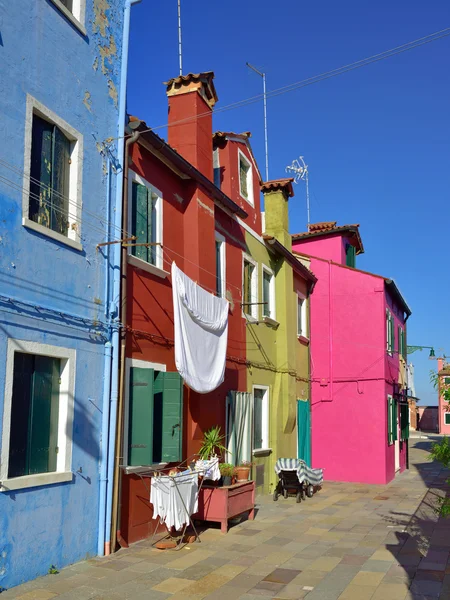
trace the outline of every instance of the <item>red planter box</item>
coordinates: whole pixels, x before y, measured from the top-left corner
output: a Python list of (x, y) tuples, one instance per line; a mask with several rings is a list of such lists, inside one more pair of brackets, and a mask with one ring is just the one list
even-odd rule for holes
[(203, 486), (199, 493), (198, 504), (198, 512), (193, 515), (194, 519), (207, 521), (220, 522), (222, 532), (227, 534), (228, 528), (228, 520), (249, 510), (249, 520), (254, 520), (255, 481), (239, 482), (232, 486), (214, 487)]

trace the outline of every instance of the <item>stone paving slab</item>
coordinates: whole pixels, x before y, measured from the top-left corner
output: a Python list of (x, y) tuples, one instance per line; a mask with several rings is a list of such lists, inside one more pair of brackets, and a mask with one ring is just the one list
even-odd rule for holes
[(225, 535), (213, 526), (205, 530), (199, 543), (194, 543), (177, 552), (155, 550), (147, 539), (108, 558), (98, 558), (68, 567), (56, 575), (50, 575), (3, 592), (0, 599), (39, 600), (127, 600), (263, 600), (268, 597), (277, 600), (424, 600), (450, 600), (450, 521), (439, 518), (434, 510), (437, 495), (449, 492), (444, 480), (450, 475), (426, 461), (430, 443), (411, 439), (410, 461), (412, 467), (387, 486), (325, 482), (323, 489), (312, 498), (296, 505), (295, 498), (281, 498), (275, 504), (270, 496), (258, 498), (258, 512), (253, 522), (243, 520)]

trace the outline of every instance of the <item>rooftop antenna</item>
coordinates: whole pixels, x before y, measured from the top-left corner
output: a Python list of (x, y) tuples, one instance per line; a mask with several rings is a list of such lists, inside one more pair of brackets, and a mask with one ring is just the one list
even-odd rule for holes
[(182, 40), (181, 19), (181, 0), (178, 0), (178, 45), (179, 63), (179, 67), (180, 75), (181, 77), (183, 73), (182, 66)]
[(246, 65), (257, 74), (262, 77), (263, 83), (263, 91), (264, 113), (264, 123), (265, 145), (265, 161), (266, 181), (269, 181), (269, 174), (268, 151), (268, 143), (267, 120), (267, 106), (266, 83), (266, 74), (260, 71), (252, 65), (246, 61)]
[(291, 165), (286, 167), (286, 172), (294, 173), (294, 181), (298, 184), (301, 180), (305, 181), (306, 187), (307, 218), (307, 228), (309, 232), (310, 220), (310, 208), (309, 185), (309, 180), (308, 167), (305, 162), (303, 156), (300, 156), (299, 159), (294, 159)]

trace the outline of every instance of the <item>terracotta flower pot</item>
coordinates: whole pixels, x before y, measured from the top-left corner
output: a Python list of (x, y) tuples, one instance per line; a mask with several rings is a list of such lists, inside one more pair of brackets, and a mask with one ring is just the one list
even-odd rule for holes
[(249, 477), (250, 469), (250, 467), (244, 467), (240, 466), (242, 467), (236, 467), (235, 470), (236, 478), (237, 482), (241, 482), (248, 481)]

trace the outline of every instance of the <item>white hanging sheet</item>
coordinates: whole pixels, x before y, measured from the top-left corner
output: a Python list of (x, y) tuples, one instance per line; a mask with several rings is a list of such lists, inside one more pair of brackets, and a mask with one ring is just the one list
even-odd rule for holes
[(161, 522), (165, 523), (168, 529), (174, 527), (177, 531), (190, 521), (189, 516), (198, 511), (198, 472), (188, 472), (186, 473), (181, 473), (175, 476), (161, 476), (151, 478), (150, 498), (150, 502), (153, 506), (153, 519), (159, 518)]
[(195, 391), (201, 393), (208, 393), (217, 388), (224, 381), (228, 328), (228, 316), (229, 304), (226, 299), (216, 297), (199, 286), (182, 272), (173, 261), (172, 266), (172, 282), (174, 313), (175, 345), (175, 362), (178, 371), (187, 385)]

